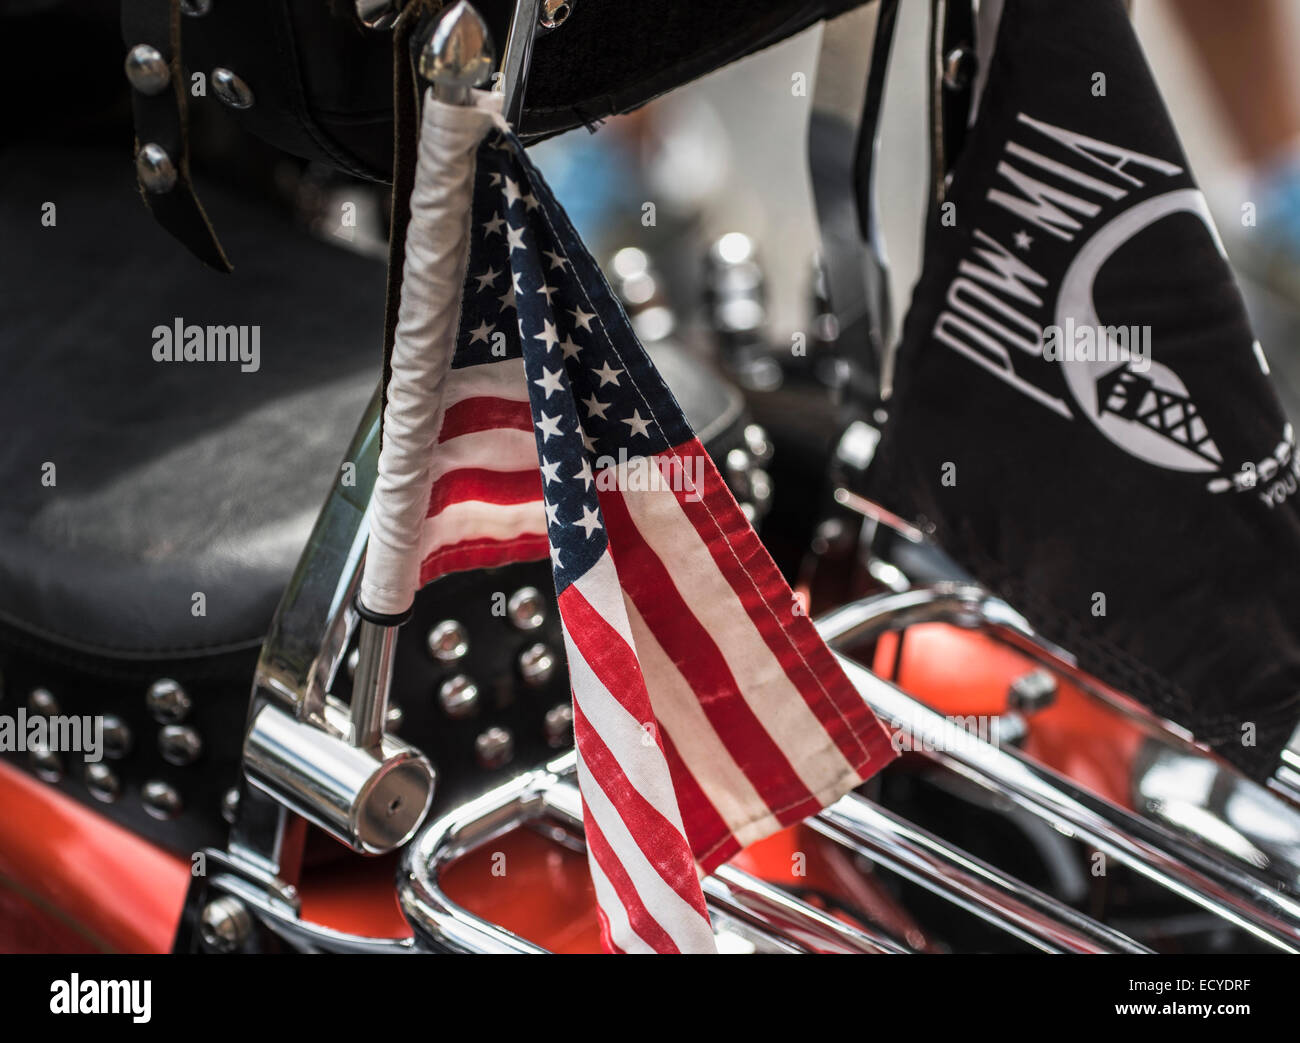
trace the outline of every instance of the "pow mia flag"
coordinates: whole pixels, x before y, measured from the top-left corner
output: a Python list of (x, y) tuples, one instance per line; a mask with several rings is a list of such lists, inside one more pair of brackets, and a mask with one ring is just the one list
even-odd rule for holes
[(1218, 236), (1119, 0), (1075, 4), (1006, 0), (979, 110), (947, 192), (949, 222), (937, 207), (926, 230), (926, 261), (903, 332), (895, 407), (872, 474), (876, 497), (934, 527), (935, 538), (978, 577), (1080, 658), (1080, 665), (1178, 723), (1254, 778), (1269, 776), (1300, 715), (1300, 520), (1294, 435), (1274, 393)]

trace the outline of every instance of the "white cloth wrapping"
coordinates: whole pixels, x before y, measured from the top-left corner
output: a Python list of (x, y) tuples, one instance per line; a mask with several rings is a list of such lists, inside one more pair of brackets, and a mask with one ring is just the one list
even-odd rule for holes
[(370, 533), (361, 586), (360, 603), (371, 612), (397, 615), (409, 610), (419, 583), (422, 532), (430, 497), (436, 437), (439, 425), (445, 381), (455, 347), (469, 246), (469, 231), (476, 151), (493, 124), (505, 126), (499, 113), (500, 96), (475, 92), (473, 105), (450, 105), (434, 99), (431, 90), (426, 94), (406, 243), (399, 311), (376, 482), (370, 508)]

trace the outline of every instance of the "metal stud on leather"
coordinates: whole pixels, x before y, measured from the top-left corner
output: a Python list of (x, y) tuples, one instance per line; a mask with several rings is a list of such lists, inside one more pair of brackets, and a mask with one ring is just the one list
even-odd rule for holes
[[(146, 203), (159, 223), (203, 262), (223, 273), (233, 270), (198, 199), (190, 177), (187, 137), (187, 81), (181, 61), (181, 0), (124, 0), (122, 7), (123, 38), (138, 62), (127, 61), (127, 76), (133, 86), (132, 102), (137, 138), (137, 170)], [(185, 14), (202, 15), (211, 5), (191, 3), (184, 4)], [(159, 63), (164, 63), (168, 79), (155, 89), (160, 80)]]

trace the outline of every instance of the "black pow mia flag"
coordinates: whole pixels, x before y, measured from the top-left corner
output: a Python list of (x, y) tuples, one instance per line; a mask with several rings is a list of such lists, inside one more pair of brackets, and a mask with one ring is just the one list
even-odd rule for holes
[(1177, 723), (1256, 779), (1268, 776), (1300, 717), (1300, 519), (1295, 445), (1212, 222), (1119, 0), (1007, 0), (979, 109), (945, 198), (928, 220), (925, 264), (905, 323), (895, 404), (872, 476), (876, 498), (918, 519), (965, 567), (1023, 612), (1045, 635), (1074, 651), (1083, 667)]

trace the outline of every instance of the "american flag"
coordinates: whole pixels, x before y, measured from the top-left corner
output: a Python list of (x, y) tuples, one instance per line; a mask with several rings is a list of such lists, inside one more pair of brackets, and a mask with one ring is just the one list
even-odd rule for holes
[(468, 256), (457, 340), (445, 386), (431, 497), (421, 545), (423, 583), (450, 571), (550, 556), (566, 642), (589, 858), (607, 950), (623, 952), (697, 952), (715, 949), (699, 878), (753, 842), (820, 809), (884, 765), (894, 755), (886, 736), (806, 618), (649, 359), (597, 267), (515, 139), (493, 130), (477, 151)]

